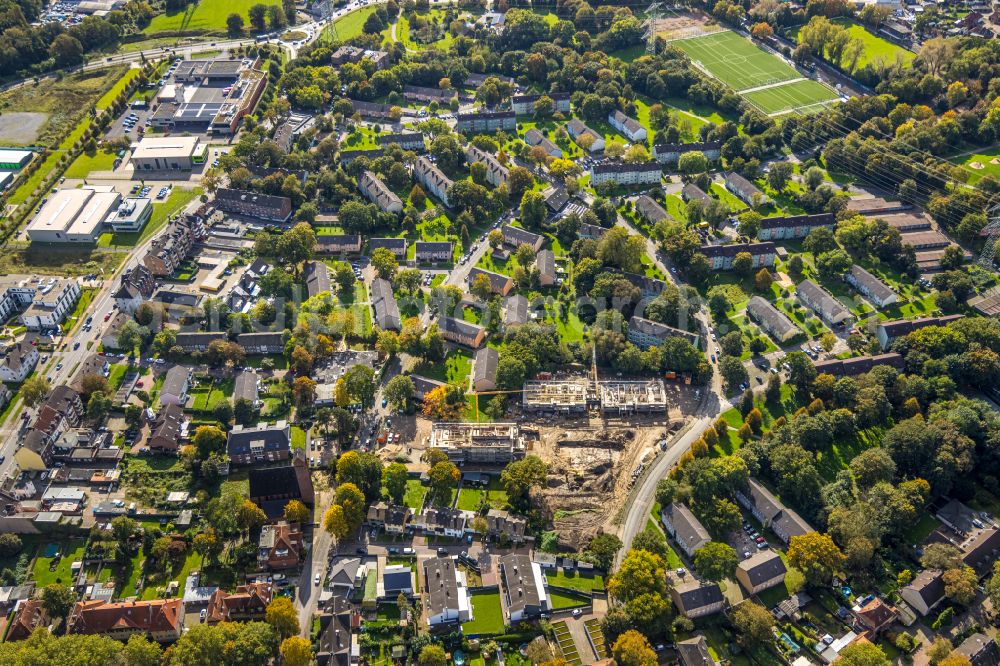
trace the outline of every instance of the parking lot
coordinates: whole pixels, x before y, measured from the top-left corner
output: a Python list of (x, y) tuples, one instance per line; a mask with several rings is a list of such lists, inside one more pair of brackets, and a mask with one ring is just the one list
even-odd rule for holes
[(733, 547), (740, 559), (745, 559), (770, 546), (767, 540), (755, 526), (744, 520), (742, 527), (737, 531), (733, 531), (728, 535), (727, 540), (728, 544)]

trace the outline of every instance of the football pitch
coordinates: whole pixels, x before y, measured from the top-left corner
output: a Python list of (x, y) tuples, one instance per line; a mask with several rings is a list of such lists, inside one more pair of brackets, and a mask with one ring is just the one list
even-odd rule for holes
[(838, 94), (823, 84), (804, 77), (792, 67), (779, 58), (760, 48), (747, 39), (733, 32), (723, 31), (717, 33), (669, 42), (688, 55), (696, 65), (741, 95), (764, 113), (775, 115), (799, 110), (806, 111), (815, 110), (838, 99)]

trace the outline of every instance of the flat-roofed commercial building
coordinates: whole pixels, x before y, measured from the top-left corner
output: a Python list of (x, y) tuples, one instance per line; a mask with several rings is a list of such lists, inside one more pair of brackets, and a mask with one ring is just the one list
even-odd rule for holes
[(142, 230), (151, 217), (152, 211), (152, 201), (148, 198), (142, 197), (140, 198), (127, 198), (121, 201), (117, 207), (103, 220), (106, 226), (116, 232), (136, 232)]
[(110, 187), (85, 187), (77, 189), (60, 190), (50, 197), (27, 227), (27, 232), (30, 239), (35, 242), (63, 243), (67, 242), (90, 243), (95, 242), (109, 213), (116, 208), (122, 197)]
[(202, 146), (199, 138), (195, 136), (172, 136), (168, 137), (145, 137), (141, 139), (133, 151), (131, 161), (136, 171), (191, 170), (196, 160), (203, 157), (207, 151), (207, 146)]
[(27, 165), (31, 161), (33, 154), (30, 150), (2, 148), (0, 151), (0, 171), (17, 171)]

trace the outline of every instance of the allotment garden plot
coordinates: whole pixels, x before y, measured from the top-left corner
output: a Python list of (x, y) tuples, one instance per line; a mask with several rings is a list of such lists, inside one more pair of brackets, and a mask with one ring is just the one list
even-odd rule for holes
[(772, 115), (799, 111), (806, 112), (818, 109), (825, 105), (838, 99), (838, 93), (823, 84), (804, 77), (792, 67), (776, 56), (760, 48), (745, 38), (729, 30), (708, 35), (669, 42), (685, 52), (697, 66), (738, 93), (763, 112)]

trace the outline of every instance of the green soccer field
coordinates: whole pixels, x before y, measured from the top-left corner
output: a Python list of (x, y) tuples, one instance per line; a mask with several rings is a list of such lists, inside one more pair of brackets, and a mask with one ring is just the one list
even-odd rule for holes
[[(824, 104), (838, 100), (838, 94), (824, 84), (805, 78), (792, 67), (776, 56), (760, 48), (749, 40), (731, 31), (723, 31), (704, 36), (674, 41), (669, 44), (680, 48), (698, 65), (714, 77), (737, 92), (766, 114), (774, 114), (793, 111), (807, 106), (806, 111), (817, 110)], [(763, 86), (775, 86), (758, 90)]]
[(814, 112), (839, 99), (838, 93), (821, 83), (808, 79), (788, 82), (783, 85), (743, 94), (743, 97), (765, 113), (770, 115), (793, 111), (806, 112)]

